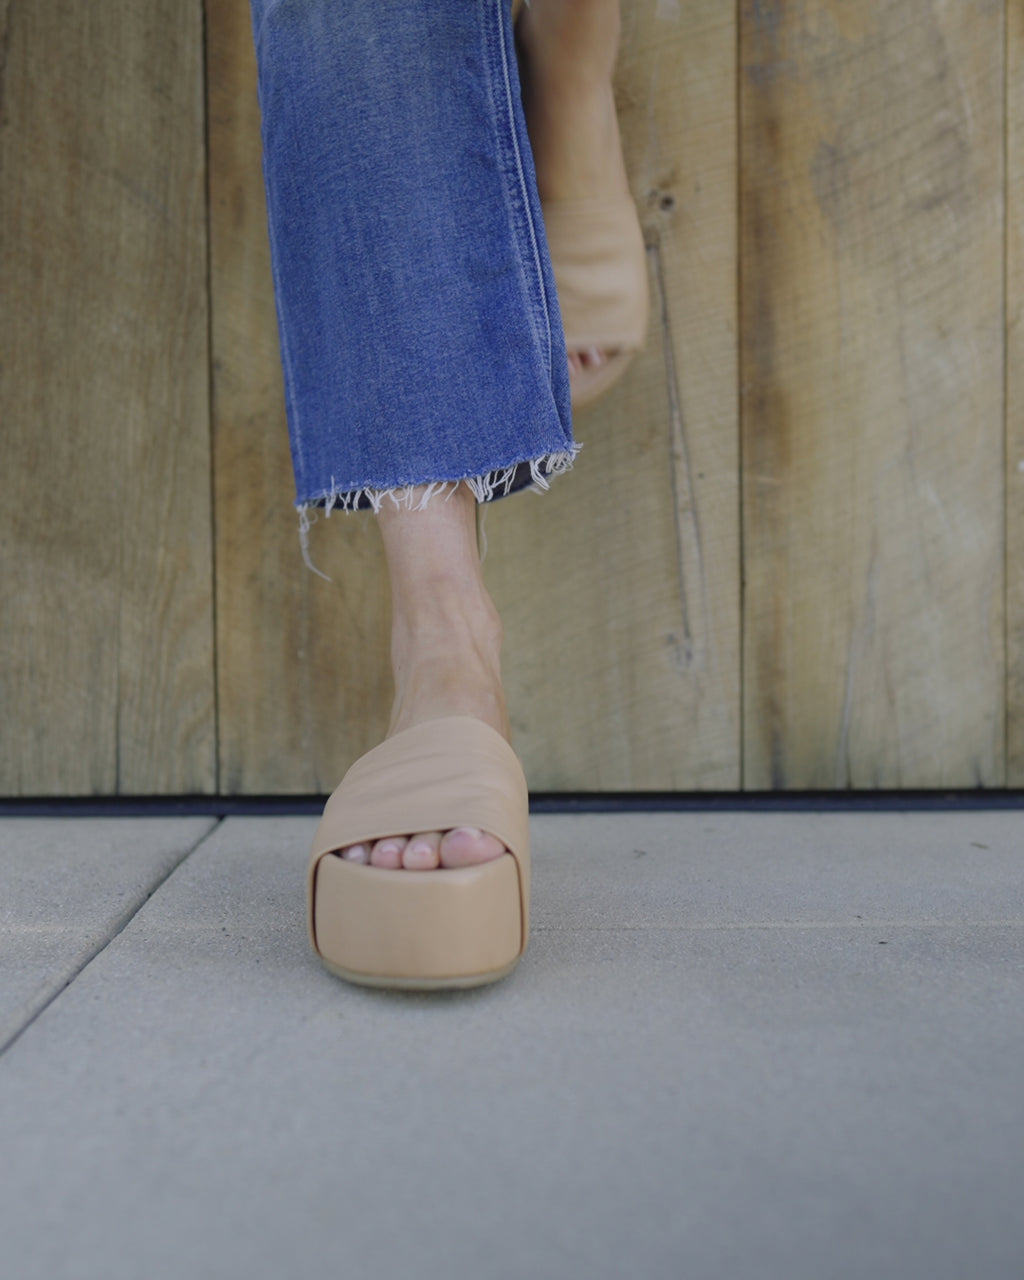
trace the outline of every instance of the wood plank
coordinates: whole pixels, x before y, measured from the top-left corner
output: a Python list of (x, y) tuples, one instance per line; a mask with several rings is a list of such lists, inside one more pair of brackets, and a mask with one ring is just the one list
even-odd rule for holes
[(735, 16), (726, 6), (704, 3), (623, 4), (623, 42), (617, 78), (619, 111), (632, 187), (641, 204), (653, 287), (649, 345), (617, 390), (578, 420), (575, 435), (585, 443), (573, 473), (554, 481), (550, 493), (501, 501), (486, 516), (489, 553), (484, 570), (506, 625), (505, 670), (515, 734), (532, 787), (548, 790), (713, 789), (739, 786), (739, 577), (736, 371)]
[(1007, 253), (1006, 302), (1007, 325), (1007, 374), (1006, 423), (1007, 445), (1007, 520), (1006, 543), (1007, 567), (1007, 785), (1024, 788), (1024, 7), (1019, 3), (1007, 3), (1007, 17)]
[(5, 462), (0, 477), (0, 576), (2, 580), (0, 791), (17, 795), (206, 792), (215, 788), (203, 115), (201, 0), (153, 0), (145, 6), (114, 0), (101, 7), (64, 0), (9, 0), (0, 15), (5, 63), (0, 84), (0, 270), (6, 304), (0, 315)]
[(744, 774), (747, 788), (1000, 786), (1005, 780), (1004, 720), (1003, 393), (1003, 7), (897, 2), (852, 7), (833, 0), (745, 0), (741, 7), (741, 353), (744, 561)]
[(331, 583), (307, 571), (300, 554), (275, 316), (262, 174), (255, 58), (247, 0), (206, 0), (209, 113), (211, 276), (215, 502), (216, 512), (219, 750), (222, 793), (311, 793), (332, 790), (345, 766), (384, 735), (390, 708), (389, 617), (385, 565), (372, 515), (336, 515), (313, 530), (312, 555)]

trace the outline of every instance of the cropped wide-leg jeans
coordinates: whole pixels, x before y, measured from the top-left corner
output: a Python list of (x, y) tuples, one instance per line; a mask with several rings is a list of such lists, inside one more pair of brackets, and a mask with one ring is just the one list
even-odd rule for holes
[(509, 0), (251, 0), (262, 123), (263, 161), (274, 285), (297, 506), (306, 521), (311, 508), (378, 509), (386, 498), (423, 503), (465, 481), (481, 503), (527, 486), (547, 488), (548, 477), (570, 468), (574, 455), (566, 351), (520, 95)]

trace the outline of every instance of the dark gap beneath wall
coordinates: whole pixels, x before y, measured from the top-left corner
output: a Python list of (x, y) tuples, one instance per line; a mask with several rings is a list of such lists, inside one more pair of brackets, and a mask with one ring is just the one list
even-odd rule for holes
[[(530, 813), (561, 815), (596, 813), (775, 812), (826, 812), (1024, 810), (1024, 789), (1006, 790), (945, 790), (676, 793), (660, 792), (588, 792), (531, 793)], [(0, 817), (66, 817), (319, 816), (326, 800), (325, 795), (275, 795), (230, 797), (200, 796), (0, 798)]]

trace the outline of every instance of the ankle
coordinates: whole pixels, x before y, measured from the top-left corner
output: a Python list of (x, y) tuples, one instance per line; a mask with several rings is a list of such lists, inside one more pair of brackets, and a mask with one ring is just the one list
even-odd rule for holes
[(411, 671), (426, 676), (432, 671), (442, 674), (450, 672), (453, 678), (461, 673), (468, 682), (500, 684), (500, 662), (503, 631), (497, 611), (492, 607), (474, 616), (467, 611), (449, 612), (424, 611), (415, 618), (405, 615), (392, 620), (391, 657), (397, 688)]
[(424, 720), (449, 715), (470, 715), (487, 723), (507, 737), (510, 733), (500, 669), (500, 637), (492, 641), (482, 640), (479, 635), (458, 634), (453, 628), (443, 633), (394, 636), (392, 650), (395, 691), (389, 734)]
[(462, 640), (500, 646), (502, 631), (500, 616), (480, 576), (439, 569), (412, 582), (396, 585), (392, 593), (392, 635), (402, 637), (438, 638), (458, 647)]

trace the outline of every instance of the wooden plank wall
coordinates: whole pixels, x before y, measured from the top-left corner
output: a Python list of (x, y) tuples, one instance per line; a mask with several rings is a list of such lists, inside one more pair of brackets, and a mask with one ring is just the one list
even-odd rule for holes
[(1006, 294), (1007, 358), (1006, 409), (1007, 439), (1006, 468), (1007, 510), (1006, 560), (1007, 564), (1007, 710), (1008, 732), (1007, 786), (1024, 788), (1024, 5), (1018, 2), (1007, 5), (1007, 201), (1006, 208), (1007, 250)]
[(741, 355), (744, 551), (744, 780), (748, 788), (1002, 786), (1005, 775), (1003, 279), (1004, 267), (1004, 15), (1001, 7), (884, 0), (862, 5), (745, 0), (740, 47), (741, 151)]
[(314, 792), (332, 790), (345, 764), (378, 740), (386, 730), (391, 698), (386, 571), (372, 515), (335, 516), (313, 530), (312, 555), (329, 582), (307, 570), (300, 554), (274, 309), (262, 174), (255, 58), (247, 0), (207, 0), (207, 56), (210, 105), (211, 278), (217, 578), (217, 651), (220, 785), (223, 792)]
[(10, 0), (0, 8), (0, 351), (3, 458), (0, 487), (0, 793), (38, 795), (213, 791), (215, 785), (203, 74), (201, 0), (108, 0), (102, 7), (69, 0)]
[[(576, 424), (584, 449), (572, 475), (486, 511), (487, 576), (506, 623), (506, 671), (516, 736), (533, 787), (554, 790), (1024, 786), (1024, 178), (1024, 17), (1019, 2), (797, 0), (623, 0), (624, 36), (617, 91), (631, 182), (642, 211), (652, 288), (651, 342), (623, 385)], [(312, 557), (332, 581), (308, 573), (299, 554), (267, 246), (254, 59), (247, 0), (111, 0), (102, 10), (61, 0), (9, 0), (0, 10), (6, 65), (0, 83), (0, 404), (5, 459), (0, 478), (0, 795), (321, 792), (384, 730), (390, 693), (384, 567), (372, 516), (336, 516), (312, 529)]]

